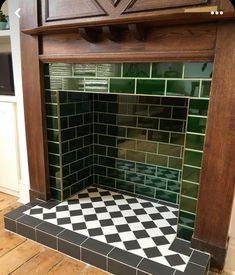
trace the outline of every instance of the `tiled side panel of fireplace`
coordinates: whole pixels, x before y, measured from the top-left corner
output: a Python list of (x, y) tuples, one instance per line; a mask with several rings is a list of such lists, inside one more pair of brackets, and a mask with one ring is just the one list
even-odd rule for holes
[[(58, 199), (64, 199), (73, 194), (83, 187), (95, 182), (107, 186), (180, 204), (180, 211), (178, 235), (183, 238), (190, 239), (193, 231), (195, 216), (204, 139), (212, 68), (212, 63), (193, 63), (181, 64), (175, 63), (131, 64), (51, 64), (45, 67), (45, 79), (49, 150), (51, 188), (53, 196)], [(169, 178), (174, 172), (178, 174), (179, 178)], [(181, 130), (175, 130), (177, 123), (182, 125)], [(66, 178), (66, 185), (62, 184)]]

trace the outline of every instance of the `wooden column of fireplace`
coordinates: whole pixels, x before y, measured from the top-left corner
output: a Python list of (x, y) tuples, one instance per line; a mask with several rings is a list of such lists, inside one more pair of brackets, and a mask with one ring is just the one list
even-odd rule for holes
[[(229, 0), (164, 0), (160, 1), (150, 0), (123, 0), (119, 1), (105, 0), (40, 0), (21, 0), (22, 15), (21, 24), (22, 34), (21, 38), (25, 113), (31, 188), (31, 199), (40, 198), (45, 200), (49, 199), (47, 148), (45, 129), (45, 118), (42, 74), (42, 64), (48, 62), (90, 63), (95, 62), (145, 62), (150, 61), (159, 62), (214, 61), (213, 77), (204, 151), (195, 229), (192, 243), (194, 247), (210, 252), (213, 257), (213, 265), (222, 270), (225, 258), (230, 217), (234, 193), (235, 171), (235, 64), (235, 15), (233, 7)], [(223, 15), (211, 15), (209, 10), (223, 10)]]

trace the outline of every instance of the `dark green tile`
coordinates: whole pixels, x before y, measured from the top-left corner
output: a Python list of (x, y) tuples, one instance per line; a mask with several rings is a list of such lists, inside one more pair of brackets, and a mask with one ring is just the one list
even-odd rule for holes
[(43, 64), (43, 74), (45, 75), (49, 75), (49, 64)]
[(117, 64), (97, 64), (97, 76), (100, 77), (121, 77), (121, 64), (115, 63)]
[(97, 94), (98, 98), (97, 100), (101, 101), (114, 102), (118, 102), (119, 100), (120, 95), (108, 94), (98, 94), (98, 96)]
[(76, 64), (73, 66), (74, 70), (74, 75), (76, 76), (80, 76), (87, 77), (96, 76), (96, 64)]
[(77, 136), (79, 138), (86, 135), (90, 135), (92, 133), (92, 129), (90, 125), (84, 125), (82, 126), (76, 127), (77, 133), (76, 137)]
[(151, 154), (149, 153), (148, 152), (147, 157), (146, 163), (151, 164), (162, 166), (167, 166), (168, 162), (168, 157), (166, 156), (159, 155), (155, 154)]
[(51, 130), (47, 130), (47, 135), (48, 141), (60, 142), (59, 141), (60, 132), (59, 131)]
[(205, 63), (196, 62), (192, 63), (185, 63), (185, 75), (184, 73), (185, 78), (211, 78), (212, 76), (212, 71), (213, 63)]
[(64, 200), (70, 197), (71, 195), (70, 188), (66, 188), (68, 189), (63, 189), (63, 200)]
[(146, 140), (147, 134), (147, 130), (140, 129), (136, 128), (128, 128), (127, 131), (127, 137), (141, 140)]
[(88, 78), (86, 79), (85, 80), (85, 91), (88, 92), (97, 92), (99, 93), (108, 92), (108, 79), (94, 78)]
[(192, 227), (194, 227), (195, 219), (195, 214), (185, 213), (187, 212), (181, 211), (179, 213), (179, 224), (184, 225), (190, 227), (194, 228)]
[(52, 177), (57, 178), (61, 178), (62, 174), (61, 176), (61, 168), (59, 167), (49, 165), (49, 175)]
[(165, 191), (158, 189), (156, 191), (156, 196), (154, 196), (158, 199), (174, 203), (177, 203), (177, 194), (172, 192)]
[[(106, 135), (107, 133), (107, 125), (95, 123), (94, 126), (94, 132), (98, 134), (102, 134)], [(109, 133), (107, 134), (111, 135), (113, 134)]]
[(172, 118), (175, 119), (179, 119), (186, 120), (187, 118), (187, 110), (188, 112), (187, 108), (182, 108), (176, 107), (178, 108), (174, 107), (173, 109)]
[(119, 149), (114, 147), (108, 147), (108, 151), (107, 155), (110, 157), (111, 157), (115, 158), (120, 157), (119, 154)]
[(58, 90), (62, 90), (62, 78), (58, 77), (51, 77), (49, 78), (45, 77), (44, 80), (45, 89)]
[(52, 198), (60, 201), (62, 200), (62, 191), (52, 188), (50, 188), (50, 193)]
[(97, 162), (101, 165), (113, 168), (115, 167), (116, 160), (113, 158), (101, 156), (99, 156), (99, 162)]
[(205, 133), (207, 119), (206, 118), (196, 117), (189, 117), (188, 120), (188, 125), (187, 130), (188, 132), (199, 133)]
[(62, 154), (67, 153), (69, 150), (69, 142), (64, 142), (62, 143), (61, 144), (61, 148)]
[(152, 175), (153, 177), (156, 173), (156, 166), (151, 165), (147, 165), (139, 163), (136, 163), (136, 172), (142, 173), (148, 175)]
[(172, 144), (184, 145), (185, 139), (185, 134), (171, 133), (170, 142)]
[(155, 196), (155, 189), (147, 186), (136, 184), (135, 187), (135, 193), (141, 195), (154, 198)]
[(138, 127), (152, 129), (158, 129), (159, 121), (157, 118), (150, 118), (142, 117), (138, 117)]
[(60, 120), (60, 127), (61, 129), (65, 129), (69, 127), (68, 120), (68, 118), (66, 117), (61, 117)]
[(198, 168), (196, 168), (185, 166), (183, 168), (183, 178), (184, 180), (193, 182), (198, 183), (200, 178), (200, 174), (201, 170)]
[(186, 196), (188, 197), (197, 198), (198, 194), (199, 185), (198, 184), (194, 184), (189, 182), (183, 181), (182, 183), (182, 187), (181, 194)]
[(184, 239), (188, 241), (192, 241), (191, 240), (193, 233), (193, 229), (189, 228), (179, 225), (178, 228), (177, 236), (182, 239)]
[(85, 185), (86, 187), (85, 183), (85, 180), (81, 180), (81, 181), (77, 183), (72, 185), (70, 188), (71, 192), (71, 196), (73, 194), (75, 194), (82, 190), (82, 188), (83, 190)]
[(63, 116), (74, 115), (75, 113), (75, 104), (63, 104), (61, 105), (60, 106), (60, 115)]
[(162, 144), (164, 143), (160, 144), (159, 143), (158, 150), (158, 154), (166, 155), (169, 156), (180, 157), (181, 155), (181, 146), (168, 144)]
[(64, 78), (64, 89), (66, 90), (83, 91), (84, 91), (84, 79), (82, 78)]
[(69, 143), (69, 147), (71, 151), (81, 148), (84, 146), (83, 138), (75, 138), (77, 139), (70, 140)]
[(49, 72), (50, 76), (71, 76), (72, 74), (72, 66), (71, 64), (59, 63), (51, 63), (53, 64), (49, 64)]
[(199, 81), (183, 80), (168, 80), (167, 85), (167, 96), (182, 96), (195, 97), (199, 97), (199, 87), (200, 83)]
[(101, 166), (97, 165), (94, 165), (93, 170), (94, 168), (94, 174), (104, 176), (108, 175), (107, 174), (106, 169), (107, 171), (106, 167)]
[(58, 92), (56, 91), (45, 91), (45, 102), (48, 103), (57, 103), (58, 100), (57, 95)]
[(134, 183), (122, 181), (117, 181), (116, 184), (116, 188), (122, 190), (128, 191), (134, 193)]
[(174, 169), (167, 168), (161, 167), (157, 167), (157, 176), (161, 178), (177, 181), (179, 180), (179, 172), (181, 171)]
[(122, 160), (117, 160), (117, 168), (120, 169), (128, 171), (135, 171), (135, 162)]
[(148, 140), (153, 141), (160, 142), (169, 143), (169, 134), (168, 132), (158, 131), (148, 131)]
[(123, 77), (150, 77), (150, 63), (124, 63), (123, 66)]
[(133, 182), (144, 185), (145, 181), (145, 176), (141, 174), (134, 173), (128, 172), (126, 172), (126, 180), (132, 182)]
[(49, 164), (52, 165), (60, 166), (60, 156), (58, 155), (52, 154), (48, 154)]
[(162, 105), (171, 106), (186, 106), (184, 107), (188, 106), (188, 99), (186, 98), (178, 98), (166, 97), (162, 97), (161, 99), (161, 103)]
[(184, 128), (185, 124), (183, 121), (175, 120), (167, 120), (161, 119), (160, 122), (160, 130), (163, 130), (173, 132), (171, 131), (176, 132), (184, 132)]
[(61, 140), (62, 142), (65, 141), (72, 139), (74, 139), (76, 137), (76, 133), (75, 128), (71, 128), (71, 129), (62, 130), (61, 133)]
[(76, 153), (77, 152), (69, 152), (71, 153), (64, 154), (62, 157), (62, 164), (65, 165), (69, 163), (75, 162), (77, 160)]
[(94, 153), (98, 155), (105, 155), (106, 157), (107, 152), (106, 151), (106, 147), (104, 146), (98, 145), (94, 145)]
[[(108, 104), (107, 102), (99, 101), (95, 101), (94, 104), (94, 111), (97, 112), (107, 112)], [(119, 105), (117, 103), (113, 103), (111, 104), (115, 104)]]
[(160, 104), (161, 98), (156, 96), (157, 97), (142, 96), (142, 95), (138, 97), (139, 99), (139, 103), (144, 104)]
[(137, 121), (137, 117), (131, 116), (126, 116), (118, 115), (117, 118), (117, 124), (121, 126), (131, 126), (136, 127)]
[(114, 137), (102, 135), (99, 135), (99, 144), (101, 145), (112, 146), (116, 146), (116, 138)]
[(123, 79), (119, 78), (121, 79), (110, 79), (110, 92), (113, 93), (134, 93), (135, 87), (135, 80), (133, 79)]
[(49, 116), (58, 116), (58, 109), (57, 105), (47, 104), (46, 105), (46, 114)]
[(75, 173), (73, 174), (63, 178), (63, 187), (66, 188), (77, 182), (77, 173)]
[(207, 115), (208, 109), (208, 105), (209, 101), (208, 100), (194, 99), (190, 99), (189, 114), (196, 115), (208, 116)]
[(79, 160), (77, 161), (76, 161), (70, 164), (70, 172), (73, 173), (74, 173), (84, 168), (84, 162), (83, 160)]
[(204, 140), (204, 136), (195, 134), (187, 134), (186, 137), (186, 148), (190, 149), (199, 150), (203, 150)]
[(128, 104), (128, 114), (133, 115), (148, 116), (149, 116), (149, 114), (148, 105), (138, 104), (132, 103), (134, 104)]
[(202, 153), (200, 152), (190, 151), (186, 150), (185, 152), (184, 163), (188, 165), (194, 166), (201, 167), (202, 157)]
[(183, 210), (187, 211), (188, 212), (195, 213), (196, 211), (197, 200), (189, 198), (182, 196), (180, 198), (180, 209)]
[(115, 188), (115, 179), (113, 179), (109, 177), (98, 176), (98, 184), (109, 187), (111, 187)]
[(56, 129), (58, 129), (59, 125), (58, 124), (58, 120), (59, 122), (58, 118), (47, 117), (46, 121), (47, 119), (47, 128)]
[(149, 113), (151, 117), (166, 118), (171, 118), (172, 107), (171, 109), (171, 107), (157, 106), (149, 106)]
[(117, 118), (117, 116), (115, 115), (107, 114), (99, 113), (99, 121), (100, 123), (109, 124), (116, 124)]
[(182, 77), (183, 65), (184, 64), (178, 63), (153, 63), (152, 66), (152, 77), (161, 78), (180, 78)]
[(83, 116), (81, 115), (78, 115), (74, 116), (70, 116), (68, 119), (69, 123), (69, 127), (73, 127), (78, 126), (83, 124)]
[(51, 189), (52, 188), (54, 188), (58, 190), (62, 190), (62, 185), (63, 187), (62, 180), (63, 179), (50, 177), (49, 180)]
[(160, 178), (148, 176), (146, 176), (146, 185), (162, 189), (166, 189), (166, 180)]
[(90, 102), (86, 101), (87, 102), (81, 102), (76, 104), (76, 112), (77, 114), (86, 113), (91, 111), (91, 106)]
[(169, 166), (169, 168), (173, 168), (181, 170), (182, 168), (183, 159), (179, 158), (170, 157), (169, 160), (168, 168)]
[(168, 180), (167, 185), (167, 190), (177, 193), (181, 192), (180, 191), (180, 182)]
[(211, 81), (202, 81), (201, 93), (201, 97), (205, 98), (209, 98), (210, 97)]
[(48, 152), (50, 153), (59, 154), (59, 143), (48, 142)]
[(165, 81), (163, 80), (144, 80), (138, 79), (137, 82), (137, 86), (136, 93), (139, 94), (157, 95), (164, 95), (165, 87)]
[(108, 125), (108, 134), (113, 136), (124, 137), (126, 136), (126, 129), (125, 127), (113, 126)]
[(128, 150), (126, 152), (126, 159), (128, 160), (140, 162), (144, 163), (145, 161), (145, 154), (144, 152), (140, 152)]
[(64, 91), (59, 91), (58, 93), (59, 103), (67, 103), (68, 101), (68, 93)]
[(125, 176), (125, 172), (121, 170), (116, 169), (108, 168), (108, 176), (114, 178), (122, 180), (124, 180)]

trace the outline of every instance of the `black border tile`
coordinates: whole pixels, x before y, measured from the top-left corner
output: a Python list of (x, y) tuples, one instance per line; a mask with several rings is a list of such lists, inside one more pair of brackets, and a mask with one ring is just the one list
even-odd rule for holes
[(24, 224), (22, 225), (28, 226), (34, 228), (40, 224), (43, 223), (43, 220), (38, 219), (28, 215), (25, 215), (17, 219), (17, 223)]
[(177, 270), (174, 275), (206, 275), (206, 267), (203, 267), (189, 262), (186, 267), (185, 271), (183, 272)]
[(6, 214), (4, 216), (13, 220), (15, 220), (24, 215), (23, 212), (31, 208), (29, 207), (24, 205), (22, 206), (21, 206)]
[(44, 245), (54, 249), (58, 250), (57, 243), (57, 238), (54, 236), (38, 230), (36, 230), (36, 241)]
[(41, 221), (43, 222), (39, 224), (36, 228), (36, 230), (40, 230), (42, 232), (46, 232), (44, 233), (51, 234), (52, 236), (56, 236), (60, 233), (65, 230), (65, 229), (59, 226), (43, 221)]
[(8, 230), (16, 233), (16, 221), (8, 218), (6, 217), (4, 217), (4, 220), (5, 228)]
[(173, 242), (169, 248), (171, 250), (187, 256), (190, 256), (192, 254), (193, 250), (190, 246), (190, 242), (188, 242), (178, 238), (176, 238)]
[(207, 266), (210, 260), (210, 255), (202, 252), (200, 251), (194, 250), (191, 256), (189, 261), (196, 264), (200, 265), (204, 267), (208, 267)]
[(31, 208), (35, 206), (39, 205), (43, 203), (45, 203), (45, 201), (37, 199), (33, 201), (26, 204), (25, 205)]
[[(149, 273), (153, 275), (173, 275), (175, 271), (175, 269), (168, 267), (156, 262), (154, 262), (148, 259), (143, 259), (143, 261), (139, 264), (138, 268), (141, 272), (142, 271)], [(192, 273), (191, 275), (193, 275)]]
[(36, 232), (34, 228), (32, 227), (30, 227), (21, 223), (17, 223), (17, 234), (21, 235), (27, 238), (35, 241), (36, 239)]
[(120, 262), (116, 261), (112, 259), (108, 259), (108, 264), (107, 271), (111, 273), (111, 274), (120, 275), (136, 275), (136, 269), (129, 266)]
[(95, 266), (104, 270), (106, 270), (106, 256), (100, 254), (90, 250), (89, 249), (81, 248), (81, 260), (87, 263)]
[(61, 203), (60, 201), (54, 200), (50, 200), (46, 202), (42, 202), (40, 205), (40, 207), (47, 208), (45, 209), (50, 209)]
[(74, 244), (67, 241), (63, 240), (59, 238), (58, 239), (58, 251), (70, 256), (79, 260), (80, 260), (81, 255), (80, 254), (80, 246)]
[(81, 245), (81, 243), (82, 243), (87, 239), (89, 238), (85, 236), (66, 229), (66, 230), (62, 231), (64, 232), (59, 233), (58, 238), (62, 240), (64, 240), (73, 244), (77, 245)]
[(89, 238), (84, 242), (82, 243), (81, 247), (84, 248), (85, 248), (105, 256), (113, 249), (113, 246), (104, 243), (91, 238)]

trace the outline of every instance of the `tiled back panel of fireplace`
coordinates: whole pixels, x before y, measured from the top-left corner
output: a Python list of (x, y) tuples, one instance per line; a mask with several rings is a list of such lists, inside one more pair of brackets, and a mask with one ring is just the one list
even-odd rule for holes
[(45, 91), (47, 122), (50, 180), (51, 191), (54, 198), (61, 200), (65, 199), (87, 186), (95, 183), (121, 191), (127, 191), (133, 194), (147, 196), (174, 203), (180, 204), (178, 236), (190, 240), (193, 231), (197, 200), (204, 139), (212, 71), (212, 63), (147, 63), (137, 64), (128, 63), (126, 64), (50, 64), (45, 66)]

